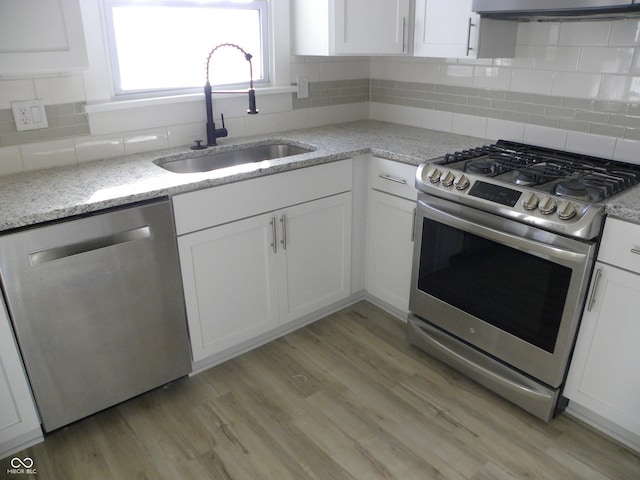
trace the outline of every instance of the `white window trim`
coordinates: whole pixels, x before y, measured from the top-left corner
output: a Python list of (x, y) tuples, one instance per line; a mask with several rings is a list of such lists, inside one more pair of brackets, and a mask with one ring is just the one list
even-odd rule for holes
[[(87, 103), (86, 111), (90, 113), (104, 111), (123, 110), (140, 106), (170, 104), (184, 102), (202, 101), (202, 95), (191, 94), (130, 100), (115, 99), (115, 93), (112, 79), (106, 32), (104, 25), (102, 0), (80, 0), (90, 68), (83, 72)], [(256, 87), (257, 95), (289, 93), (297, 90), (290, 85), (290, 72), (291, 64), (290, 43), (289, 0), (268, 0), (270, 47), (270, 85), (266, 87)]]

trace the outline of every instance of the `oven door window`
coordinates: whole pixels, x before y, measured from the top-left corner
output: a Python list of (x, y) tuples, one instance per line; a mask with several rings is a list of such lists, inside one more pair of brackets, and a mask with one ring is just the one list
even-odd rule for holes
[(568, 291), (572, 269), (539, 257), (455, 228), (424, 218), (418, 284), (418, 289), (436, 298), (546, 351), (553, 353)]

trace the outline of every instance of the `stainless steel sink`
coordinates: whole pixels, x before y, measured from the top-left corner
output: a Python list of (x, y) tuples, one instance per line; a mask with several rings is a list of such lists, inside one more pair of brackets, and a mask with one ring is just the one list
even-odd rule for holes
[(295, 145), (278, 142), (262, 145), (240, 148), (233, 150), (213, 153), (201, 156), (189, 158), (181, 158), (173, 160), (161, 159), (155, 163), (162, 168), (175, 173), (189, 173), (204, 172), (234, 166), (291, 156), (310, 152), (314, 149)]

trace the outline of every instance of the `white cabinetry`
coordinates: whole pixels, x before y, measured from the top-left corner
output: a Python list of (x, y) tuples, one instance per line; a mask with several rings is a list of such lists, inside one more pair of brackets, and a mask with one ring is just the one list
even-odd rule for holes
[(79, 0), (64, 0), (60, 1), (42, 0), (25, 0), (21, 1), (4, 1), (0, 9), (0, 74), (29, 74), (72, 70), (88, 67), (88, 62)]
[(407, 53), (407, 44), (410, 9), (410, 0), (294, 0), (291, 5), (294, 55), (390, 55)]
[(636, 371), (640, 361), (640, 323), (638, 313), (640, 309), (640, 226), (615, 219), (607, 218), (601, 246), (565, 388), (564, 394), (570, 401), (568, 411), (592, 424), (640, 451), (640, 377)]
[(0, 458), (5, 458), (13, 453), (43, 440), (39, 419), (12, 331), (4, 302), (0, 296)]
[(390, 306), (402, 315), (408, 313), (412, 258), (414, 225), (417, 191), (414, 187), (416, 167), (374, 157), (371, 166), (371, 189), (369, 199), (366, 287), (368, 294)]
[(350, 295), (352, 162), (347, 160), (175, 196), (174, 202), (180, 258), (193, 357), (195, 362), (206, 362), (214, 356), (345, 299)]
[(416, 0), (414, 40), (414, 56), (427, 57), (470, 58), (507, 58), (515, 56), (517, 22), (488, 19), (482, 19), (471, 10), (472, 0)]

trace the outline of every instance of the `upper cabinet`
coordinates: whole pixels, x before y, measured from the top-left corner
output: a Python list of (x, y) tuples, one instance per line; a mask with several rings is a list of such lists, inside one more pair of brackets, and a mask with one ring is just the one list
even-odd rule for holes
[(1, 2), (0, 11), (0, 75), (15, 75), (67, 71), (89, 67), (79, 0), (22, 0)]
[(515, 56), (517, 28), (517, 22), (488, 19), (482, 19), (471, 10), (472, 0), (416, 0), (415, 15), (414, 46), (414, 56), (427, 57), (466, 58), (509, 58)]
[(298, 55), (395, 55), (408, 53), (409, 24), (410, 16), (410, 0), (293, 0), (291, 6), (293, 41), (293, 54)]

